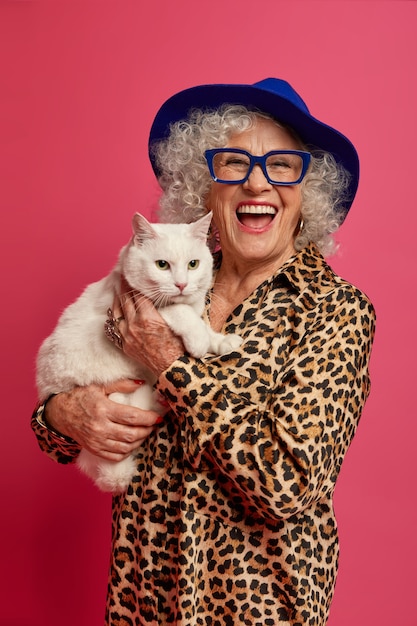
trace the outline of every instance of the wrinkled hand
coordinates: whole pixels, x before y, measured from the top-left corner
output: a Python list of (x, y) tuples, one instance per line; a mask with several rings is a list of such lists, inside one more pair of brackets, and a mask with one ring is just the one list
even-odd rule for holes
[(161, 421), (160, 416), (155, 412), (116, 403), (109, 399), (108, 395), (114, 392), (130, 393), (136, 390), (138, 383), (131, 380), (122, 380), (105, 386), (93, 385), (82, 387), (77, 387), (67, 393), (63, 392), (50, 399), (46, 406), (45, 413), (46, 422), (53, 428), (59, 432), (74, 439), (81, 447), (98, 456), (113, 461), (121, 461), (140, 445), (158, 425)]
[(116, 297), (113, 304), (113, 314), (115, 318), (124, 317), (118, 324), (118, 329), (122, 337), (124, 353), (143, 364), (158, 377), (167, 368), (178, 358), (184, 354), (184, 347), (181, 339), (172, 332), (149, 299), (133, 291), (126, 281), (122, 278), (120, 297)]

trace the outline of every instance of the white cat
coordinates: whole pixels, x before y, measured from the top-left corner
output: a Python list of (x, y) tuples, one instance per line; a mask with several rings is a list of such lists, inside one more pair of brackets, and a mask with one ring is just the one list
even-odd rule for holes
[[(240, 346), (241, 338), (236, 335), (224, 335), (214, 332), (201, 318), (204, 309), (206, 294), (211, 284), (213, 260), (207, 244), (207, 235), (211, 220), (211, 213), (190, 224), (151, 224), (137, 212), (133, 218), (133, 238), (121, 251), (117, 264), (110, 274), (98, 282), (89, 285), (77, 300), (64, 311), (54, 331), (41, 345), (37, 359), (37, 385), (40, 398), (44, 399), (54, 393), (93, 383), (103, 384), (123, 378), (142, 379), (147, 382), (131, 394), (114, 393), (109, 397), (116, 402), (164, 412), (153, 391), (154, 375), (142, 365), (128, 357), (105, 337), (104, 324), (115, 294), (120, 288), (120, 280), (122, 274), (131, 287), (152, 300), (162, 316), (177, 335), (181, 337), (187, 351), (194, 357), (203, 357), (206, 353), (221, 354), (229, 352)], [(125, 490), (135, 472), (135, 454), (120, 462), (112, 462), (98, 457), (83, 449), (76, 463), (104, 491), (120, 492)]]

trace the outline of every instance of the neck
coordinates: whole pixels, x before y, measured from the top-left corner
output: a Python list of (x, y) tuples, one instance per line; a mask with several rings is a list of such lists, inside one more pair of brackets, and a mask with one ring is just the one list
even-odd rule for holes
[(228, 291), (247, 291), (248, 296), (256, 287), (278, 271), (281, 266), (288, 261), (288, 259), (297, 252), (292, 246), (291, 248), (278, 257), (257, 259), (240, 258), (223, 251), (221, 265), (217, 274), (215, 284), (219, 283), (226, 284)]
[(288, 256), (284, 259), (276, 259), (272, 262), (264, 261), (261, 263), (253, 263), (247, 262), (239, 264), (235, 259), (229, 259), (226, 254), (226, 258), (223, 256), (221, 265), (216, 275), (213, 290), (213, 294), (210, 307), (210, 323), (213, 329), (217, 331), (221, 330), (225, 322), (234, 309), (249, 296), (259, 285), (271, 276), (288, 260)]

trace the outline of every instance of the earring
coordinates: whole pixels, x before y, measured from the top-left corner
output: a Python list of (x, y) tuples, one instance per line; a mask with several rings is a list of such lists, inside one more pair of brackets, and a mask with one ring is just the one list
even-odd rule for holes
[(304, 226), (304, 222), (302, 218), (301, 218), (299, 223), (298, 230), (298, 235), (302, 233), (301, 232)]

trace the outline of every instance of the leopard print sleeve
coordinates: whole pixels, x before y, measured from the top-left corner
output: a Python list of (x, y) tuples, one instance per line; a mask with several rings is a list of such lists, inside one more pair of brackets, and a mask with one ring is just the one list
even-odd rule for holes
[(37, 406), (32, 415), (31, 421), (31, 425), (41, 450), (58, 463), (65, 464), (74, 463), (81, 449), (78, 443), (71, 439), (55, 431), (46, 424), (43, 415), (45, 403)]
[(273, 518), (286, 518), (331, 495), (345, 454), (355, 433), (362, 409), (370, 389), (368, 366), (374, 331), (375, 314), (371, 304), (365, 295), (346, 283), (323, 289), (309, 288), (284, 309), (273, 307), (266, 297), (256, 311), (253, 324), (247, 324), (247, 308), (235, 329), (243, 331), (244, 343), (238, 352), (220, 357), (201, 360), (184, 357), (162, 375), (157, 385), (174, 409), (180, 424), (185, 456), (195, 470), (215, 466), (230, 485), (230, 496), (242, 502), (251, 513)]

